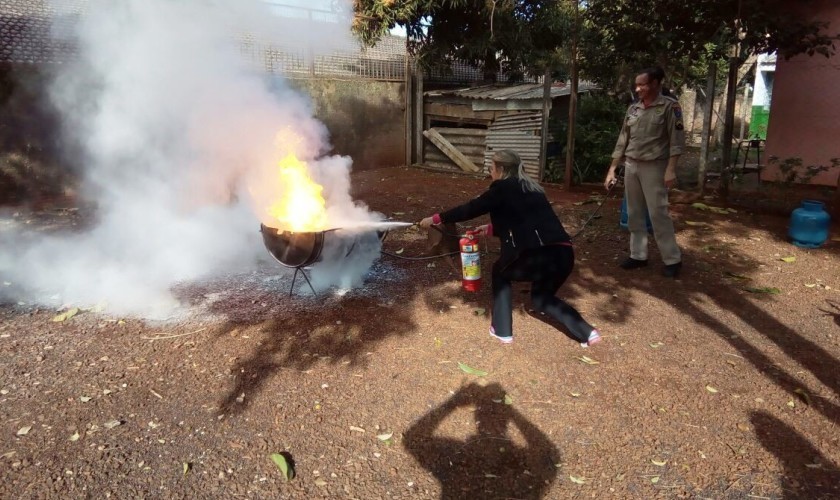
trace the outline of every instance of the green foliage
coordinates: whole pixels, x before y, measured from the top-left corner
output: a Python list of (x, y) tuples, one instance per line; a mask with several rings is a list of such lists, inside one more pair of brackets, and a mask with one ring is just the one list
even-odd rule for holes
[(813, 165), (803, 166), (803, 160), (798, 157), (792, 157), (781, 160), (775, 156), (771, 156), (768, 161), (768, 164), (778, 166), (780, 176), (776, 180), (779, 185), (785, 188), (789, 188), (796, 183), (807, 184), (820, 173), (840, 166), (840, 158), (831, 158), (831, 166), (819, 165)]
[(546, 65), (555, 64), (561, 57), (563, 44), (568, 40), (571, 28), (570, 3), (550, 0), (383, 0), (356, 0), (354, 30), (363, 41), (371, 44), (396, 25), (405, 27), (409, 40), (408, 49), (417, 56), (419, 64), (426, 68), (448, 68), (453, 61), (457, 60), (483, 69), (488, 78), (501, 70), (513, 74), (542, 75)]
[(797, 16), (793, 4), (810, 5), (814, 0), (795, 2), (781, 0), (658, 0), (654, 9), (650, 4), (631, 0), (588, 0), (585, 16), (584, 40), (581, 45), (583, 70), (604, 87), (616, 90), (629, 86), (630, 80), (638, 69), (658, 64), (665, 69), (673, 86), (678, 87), (684, 84), (694, 86), (702, 82), (710, 64), (718, 64), (726, 58), (733, 44), (738, 43), (740, 48), (739, 56), (744, 59), (751, 54), (776, 51), (785, 58), (801, 53), (831, 55), (834, 51), (834, 42), (839, 36), (826, 33), (827, 22), (808, 22)]
[[(776, 156), (771, 156), (767, 161), (768, 166), (772, 165), (778, 168), (776, 172), (775, 182), (764, 184), (765, 209), (770, 208), (786, 213), (795, 208), (801, 198), (802, 190), (807, 185), (819, 174), (840, 167), (840, 158), (831, 158), (831, 165), (803, 165), (802, 158), (796, 157), (781, 159)], [(825, 190), (819, 195), (811, 189), (808, 196), (817, 199), (829, 196), (830, 191)]]
[[(574, 182), (578, 184), (584, 182), (596, 182), (602, 180), (611, 160), (611, 154), (614, 148), (626, 109), (625, 105), (612, 97), (600, 94), (589, 94), (579, 97), (577, 123), (575, 129)], [(546, 169), (546, 180), (550, 182), (561, 182), (564, 174), (566, 148), (563, 146), (561, 156), (550, 159)], [(555, 122), (551, 128), (557, 131), (553, 140), (565, 145), (567, 140), (568, 126), (567, 116), (552, 115), (551, 119)]]
[(405, 27), (409, 38), (409, 47), (424, 67), (446, 67), (455, 59), (484, 68), (487, 75), (501, 70), (541, 75), (546, 66), (557, 68), (568, 64), (568, 45), (573, 29), (574, 9), (578, 4), (583, 13), (579, 47), (583, 76), (601, 83), (604, 88), (616, 90), (627, 87), (637, 69), (656, 64), (664, 68), (673, 87), (702, 85), (710, 64), (719, 64), (725, 60), (732, 45), (738, 42), (742, 59), (756, 53), (777, 51), (785, 59), (797, 54), (829, 56), (835, 52), (834, 42), (839, 36), (826, 31), (830, 25), (823, 21), (808, 21), (802, 10), (814, 4), (815, 0), (659, 0), (653, 4), (631, 0), (355, 0), (354, 32), (366, 43), (371, 44), (397, 25)]

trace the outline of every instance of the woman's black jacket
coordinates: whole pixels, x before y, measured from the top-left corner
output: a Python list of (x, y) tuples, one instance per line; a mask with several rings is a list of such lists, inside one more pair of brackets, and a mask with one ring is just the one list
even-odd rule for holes
[(537, 248), (542, 246), (563, 243), (569, 243), (571, 239), (557, 216), (551, 207), (544, 193), (524, 190), (518, 178), (512, 177), (492, 182), (487, 191), (468, 202), (439, 214), (442, 223), (451, 223), (469, 220), (488, 213), (491, 219), (493, 235), (501, 238), (501, 261), (508, 263), (515, 259), (523, 250)]

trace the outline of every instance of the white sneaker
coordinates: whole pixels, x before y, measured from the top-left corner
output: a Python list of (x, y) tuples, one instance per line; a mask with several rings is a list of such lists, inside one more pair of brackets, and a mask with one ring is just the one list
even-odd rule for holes
[(489, 331), (490, 335), (500, 341), (501, 343), (506, 344), (511, 344), (513, 341), (513, 337), (511, 336), (504, 337), (496, 335), (494, 327), (491, 325), (489, 329)]
[(602, 339), (598, 330), (593, 330), (590, 334), (588, 338), (587, 342), (580, 342), (580, 346), (584, 348), (591, 346), (601, 341)]

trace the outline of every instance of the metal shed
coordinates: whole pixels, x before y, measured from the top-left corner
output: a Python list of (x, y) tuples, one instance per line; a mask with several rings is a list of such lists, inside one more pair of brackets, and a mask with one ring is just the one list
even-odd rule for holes
[[(540, 157), (543, 114), (543, 83), (527, 83), (515, 85), (503, 85), (495, 84), (461, 89), (428, 91), (423, 94), (423, 131), (422, 164), (434, 168), (454, 171), (487, 172), (494, 151), (501, 149), (512, 149), (518, 152), (522, 158), (527, 172), (536, 179), (542, 179), (544, 161)], [(568, 113), (570, 89), (566, 83), (554, 82), (551, 88), (551, 101), (550, 113)], [(588, 92), (596, 88), (594, 84), (587, 82), (580, 82), (579, 93)]]

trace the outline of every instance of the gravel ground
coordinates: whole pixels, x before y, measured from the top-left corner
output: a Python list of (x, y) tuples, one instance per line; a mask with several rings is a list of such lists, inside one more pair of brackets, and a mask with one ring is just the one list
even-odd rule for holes
[[(58, 311), (15, 301), (0, 305), (0, 498), (18, 498), (824, 498), (840, 498), (840, 370), (840, 243), (832, 240), (821, 250), (802, 250), (785, 242), (786, 219), (740, 210), (722, 214), (676, 204), (672, 210), (686, 262), (680, 281), (662, 279), (654, 245), (651, 267), (624, 273), (615, 266), (626, 253), (627, 235), (617, 225), (619, 200), (611, 199), (576, 241), (577, 269), (560, 293), (601, 329), (605, 342), (582, 349), (558, 328), (530, 310), (526, 284), (517, 285), (514, 344), (504, 347), (488, 336), (489, 282), (477, 294), (461, 291), (457, 265), (447, 258), (413, 261), (384, 256), (373, 267), (363, 288), (312, 295), (299, 280), (290, 298), (291, 272), (270, 261), (249, 272), (176, 287), (188, 313), (165, 323), (85, 311), (64, 321), (53, 321)], [(403, 167), (354, 173), (354, 196), (395, 219), (416, 220), (481, 192), (487, 180)], [(594, 207), (589, 190), (548, 192), (569, 231), (574, 233)], [(390, 232), (383, 245), (385, 251), (404, 257), (429, 253), (426, 233), (415, 229)], [(83, 222), (80, 212), (64, 210), (17, 214), (40, 225), (69, 226)], [(296, 476), (289, 482), (269, 457), (281, 452), (293, 463)], [(486, 277), (499, 246), (491, 239), (482, 258)]]

